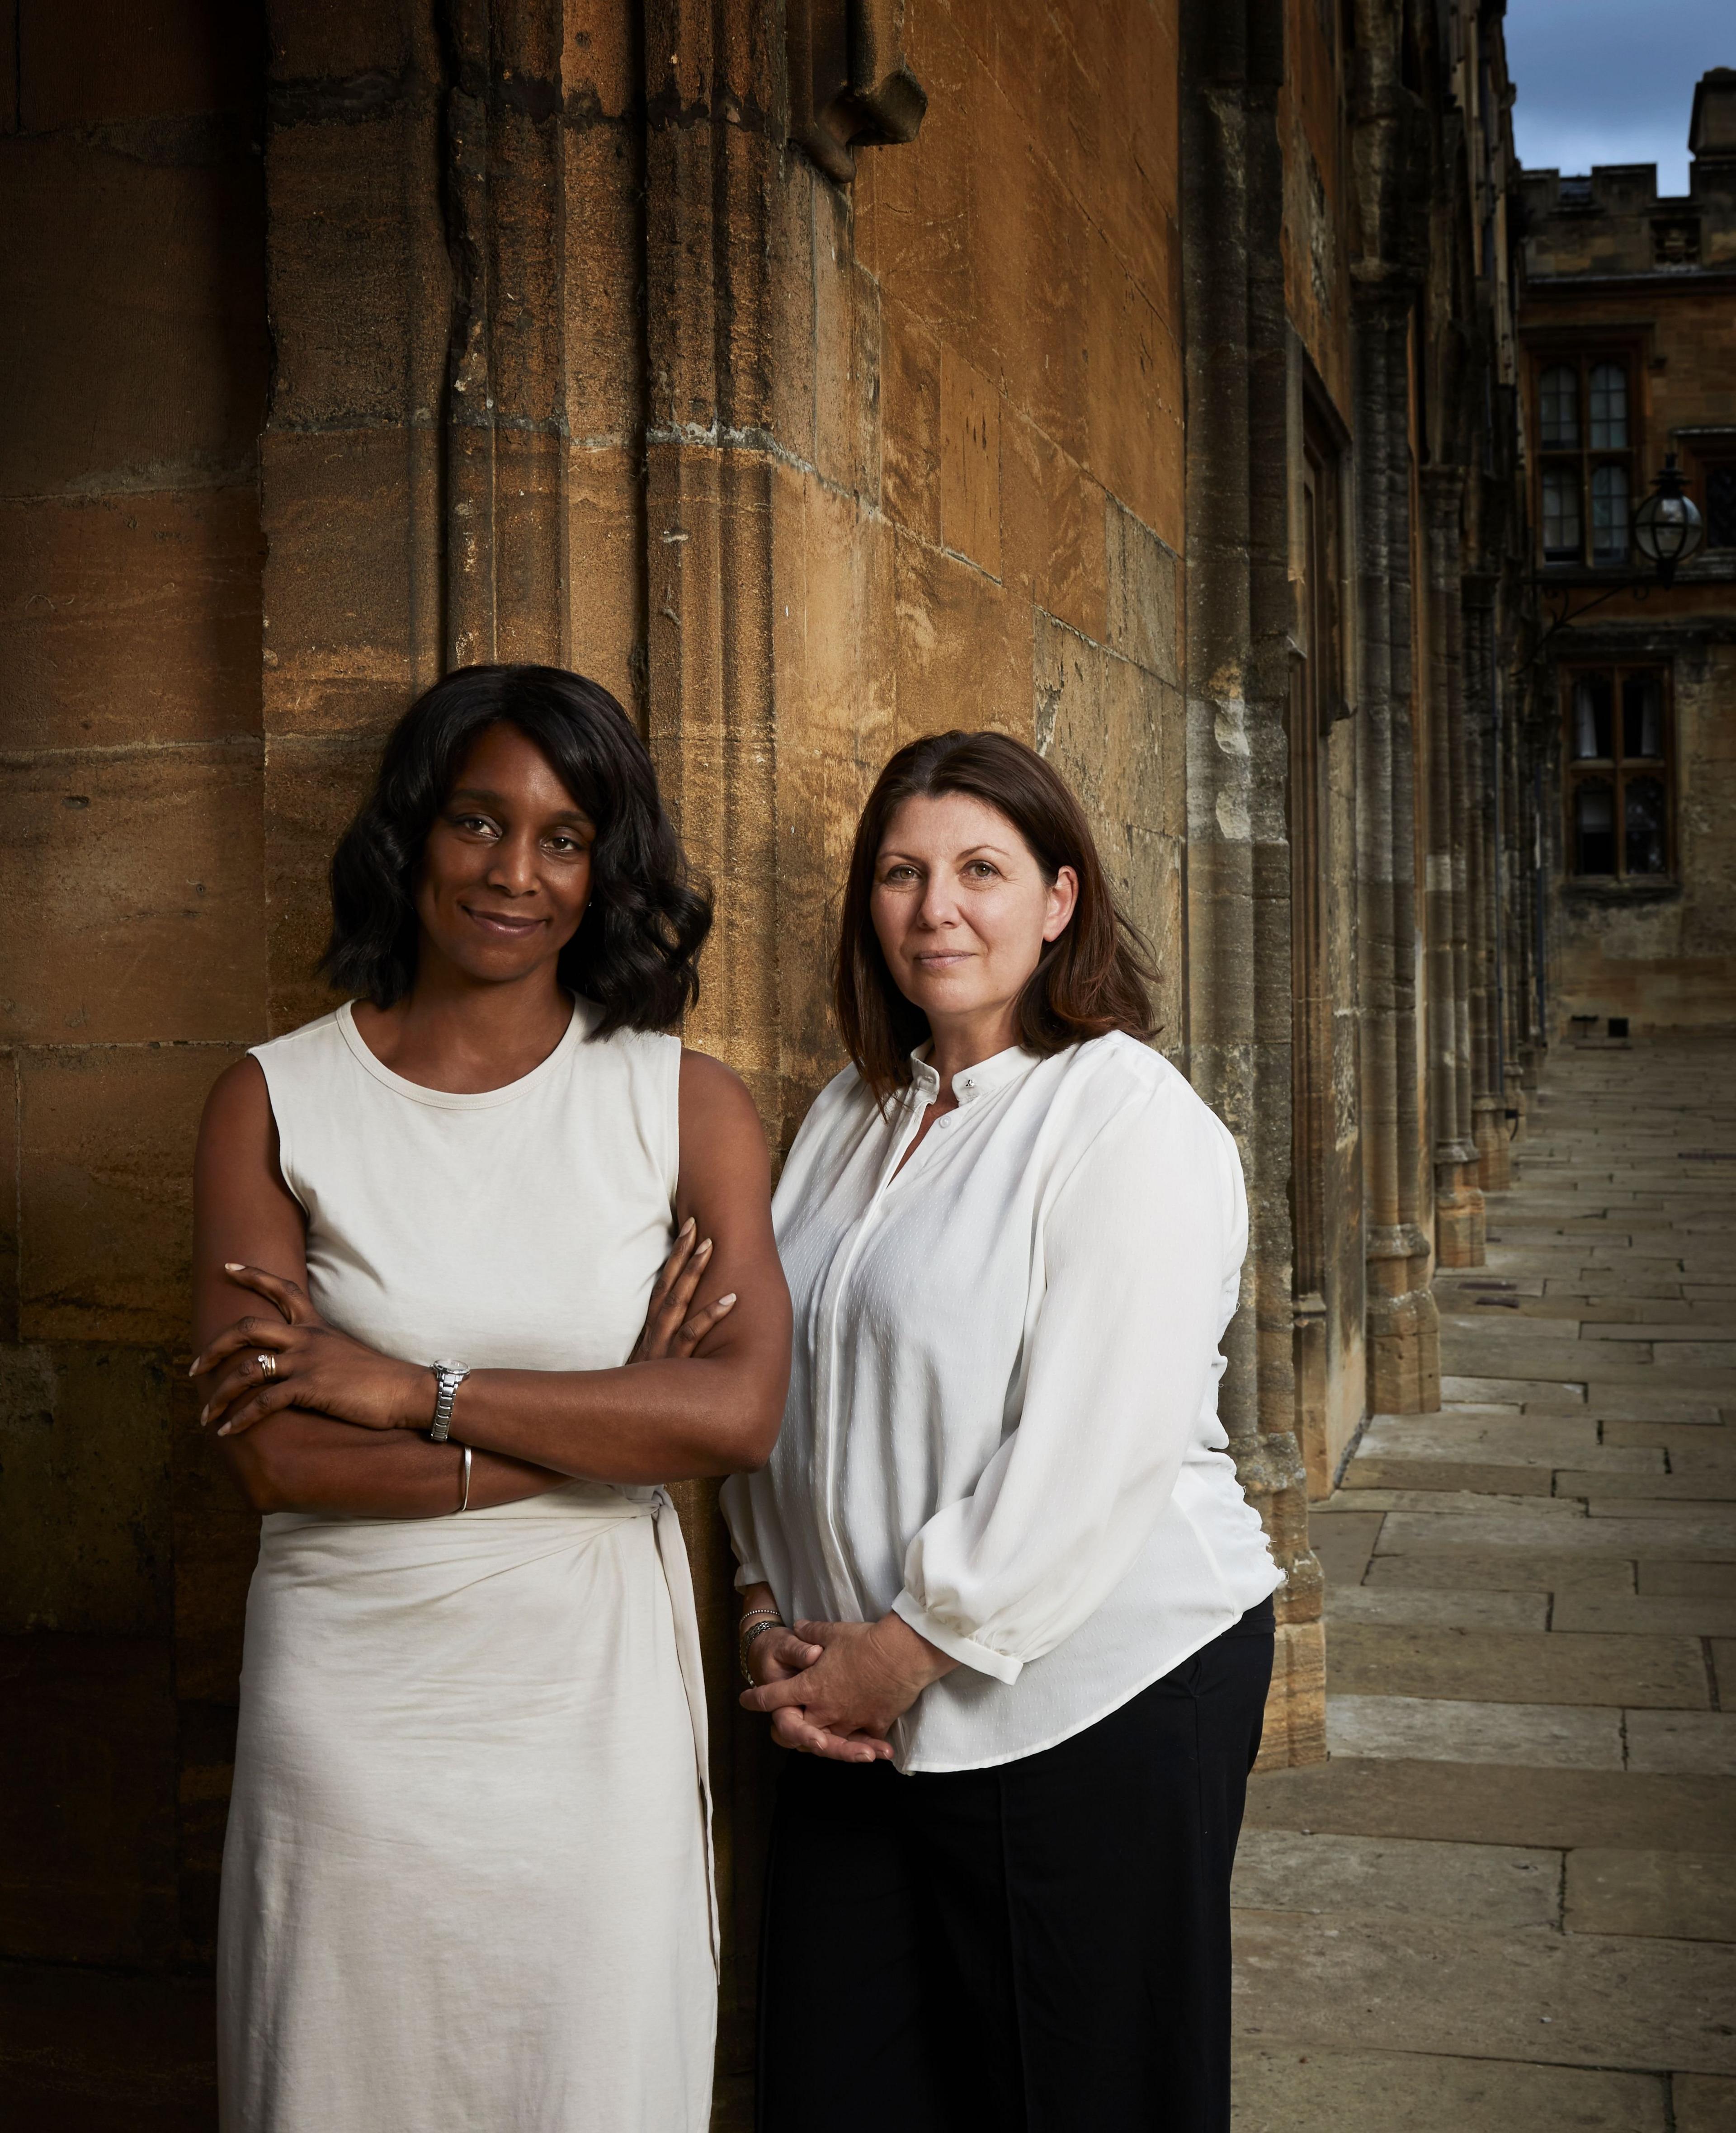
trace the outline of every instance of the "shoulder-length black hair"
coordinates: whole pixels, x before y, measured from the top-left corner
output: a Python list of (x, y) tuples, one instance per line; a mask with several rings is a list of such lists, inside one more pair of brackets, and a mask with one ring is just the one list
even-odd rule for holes
[(428, 833), (475, 739), (496, 723), (512, 724), (535, 744), (596, 827), (590, 898), (581, 924), (558, 960), (559, 982), (603, 1009), (594, 1038), (622, 1028), (665, 1030), (698, 998), (697, 957), (711, 923), (711, 897), (690, 882), (685, 855), (662, 806), (651, 759), (637, 731), (617, 701), (597, 683), (564, 670), (533, 665), (478, 665), (455, 670), (415, 702), (388, 738), (373, 791), (339, 843), (330, 866), (333, 929), (320, 967), (334, 985), (385, 1009), (408, 992), (416, 973), (420, 927), (414, 903), (417, 874)]
[(877, 857), (895, 812), (909, 798), (958, 792), (980, 800), (1001, 814), (1020, 835), (1050, 883), (1063, 865), (1073, 868), (1079, 884), (1076, 905), (1067, 928), (1044, 948), (1016, 1004), (1019, 1042), (1041, 1057), (1119, 1029), (1144, 1042), (1155, 1034), (1148, 989), (1157, 975), (1150, 949), (1118, 905), (1080, 804), (1057, 773), (1030, 748), (1000, 732), (953, 730), (919, 739), (896, 753), (885, 766), (864, 809), (852, 849), (834, 967), (834, 1002), (840, 1028), (851, 1060), (880, 1102), (913, 1079), (909, 1054), (930, 1035), (927, 1016), (899, 990), (886, 964), (872, 921), (871, 902)]

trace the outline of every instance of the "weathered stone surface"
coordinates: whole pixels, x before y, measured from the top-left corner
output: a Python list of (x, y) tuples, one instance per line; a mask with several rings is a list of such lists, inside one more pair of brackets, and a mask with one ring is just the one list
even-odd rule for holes
[(1310, 1521), (1310, 1542), (1331, 1588), (1356, 1587), (1370, 1563), (1384, 1514), (1334, 1512), (1329, 1518), (1319, 1515), (1317, 1509)]
[(0, 796), (0, 897), (14, 912), (29, 908), (34, 922), (14, 935), (2, 1026), (12, 1039), (41, 1045), (252, 1039), (263, 1029), (259, 893), (261, 768), (257, 739), (162, 749), (127, 749), (14, 758)]
[(34, 320), (35, 331), (10, 337), (0, 360), (0, 397), (33, 419), (9, 421), (0, 442), (0, 497), (209, 486), (248, 465), (263, 410), (268, 355), (263, 296), (258, 165), (242, 162), (180, 166), (82, 146), (64, 136), (7, 143), (7, 213), (0, 220), (0, 270), (15, 315)]
[(1369, 1563), (1364, 1583), (1372, 1589), (1384, 1591), (1514, 1591), (1560, 1593), (1569, 1591), (1631, 1596), (1635, 1589), (1635, 1568), (1631, 1560), (1584, 1557), (1541, 1550), (1533, 1553), (1479, 1554), (1433, 1553), (1377, 1557)]
[[(1357, 1695), (1333, 1692), (1329, 1698), (1327, 1731), (1329, 1748), (1334, 1755), (1504, 1764), (1530, 1768), (1621, 1769), (1623, 1764), (1621, 1712), (1618, 1710), (1550, 1704), (1483, 1702), (1377, 1694)], [(1704, 1766), (1659, 1763), (1642, 1767), (1676, 1768)]]
[(239, 1047), (200, 1045), (80, 1049), (27, 1054), (22, 1079), (22, 1230), (24, 1244), (22, 1336), (31, 1341), (130, 1342), (183, 1352), (188, 1327), (190, 1239), (190, 1155), (205, 1095)]
[(1736, 1950), (1698, 1943), (1559, 1934), (1541, 1928), (1496, 1933), (1435, 1919), (1372, 1912), (1292, 1914), (1242, 1910), (1235, 1914), (1237, 1962), (1247, 1995), (1239, 2028), (1245, 2041), (1308, 2041), (1337, 2049), (1399, 2049), (1502, 2058), (1536, 2058), (1560, 2064), (1725, 2073), (1736, 2070), (1736, 2039), (1727, 2015), (1736, 1980)]
[(0, 1524), (8, 1538), (0, 1558), (0, 1634), (41, 1630), (163, 1637), (171, 1628), (172, 1600), (169, 1485), (172, 1402), (168, 1358), (143, 1350), (76, 1346), (0, 1351)]
[(1445, 1461), (1375, 1456), (1358, 1457), (1344, 1479), (1347, 1490), (1376, 1490), (1388, 1494), (1435, 1490), (1444, 1492), (1472, 1490), (1491, 1495), (1548, 1496), (1552, 1494), (1550, 1468), (1546, 1465), (1483, 1465), (1462, 1460)]
[(1613, 1769), (1528, 1767), (1519, 1779), (1510, 1767), (1439, 1760), (1368, 1760), (1338, 1756), (1324, 1767), (1261, 1774), (1249, 1786), (1247, 1827), (1449, 1841), (1457, 1843), (1566, 1848), (1581, 1845), (1608, 1849), (1703, 1851), (1714, 1845), (1736, 1851), (1736, 1780), (1708, 1776), (1644, 1774)]
[[(1551, 1601), (1546, 1591), (1387, 1589), (1368, 1587), (1336, 1587), (1328, 1584), (1327, 1615), (1335, 1639), (1340, 1625), (1348, 1624), (1444, 1630), (1545, 1630), (1550, 1625)], [(1596, 1623), (1579, 1626), (1602, 1628), (1614, 1625)], [(1334, 1680), (1337, 1675), (1337, 1651), (1334, 1644)]]
[(1719, 1597), (1736, 1600), (1736, 1562), (1719, 1562), (1653, 1561), (1644, 1558), (1636, 1565), (1637, 1590), (1642, 1595)]
[(1708, 1504), (1728, 1506), (1736, 1504), (1736, 1471), (1719, 1463), (1671, 1471), (1612, 1471), (1608, 1469), (1558, 1471), (1555, 1477), (1555, 1494), (1603, 1500), (1623, 1515), (1641, 1515), (1633, 1500), (1674, 1505)]
[(1678, 2072), (1672, 2078), (1671, 2087), (1675, 2133), (1728, 2133), (1728, 2128), (1736, 2118), (1736, 2080)]
[(1660, 2076), (1524, 2063), (1473, 2053), (1463, 2056), (1259, 2045), (1246, 2039), (1237, 2047), (1234, 2077), (1237, 2133), (1511, 2133), (1517, 2126), (1531, 2133), (1661, 2133), (1666, 2126), (1666, 2083)]
[(263, 548), (256, 489), (252, 485), (41, 499), (0, 505), (0, 656), (9, 679), (6, 742), (9, 748), (73, 749), (222, 740), (260, 730), (259, 616)]
[(1565, 1924), (1570, 1932), (1736, 1943), (1736, 1854), (1605, 1850), (1588, 1847), (1570, 1851), (1566, 1857)]
[[(1379, 1553), (1397, 1554), (1513, 1551), (1713, 1562), (1736, 1561), (1736, 1522), (1694, 1518), (1685, 1508), (1671, 1507), (1672, 1515), (1652, 1519), (1622, 1512), (1612, 1516), (1579, 1518), (1560, 1515), (1508, 1518), (1478, 1513), (1449, 1517), (1397, 1511), (1386, 1520), (1378, 1544)], [(1561, 1512), (1579, 1508), (1563, 1503)]]
[(1441, 1398), (1447, 1404), (1523, 1404), (1527, 1408), (1582, 1411), (1587, 1402), (1584, 1380), (1560, 1381), (1512, 1376), (1444, 1375), (1440, 1382)]
[(1636, 1710), (1628, 1716), (1626, 1725), (1628, 1767), (1637, 1770), (1736, 1776), (1736, 1713)]
[(1349, 1622), (1333, 1625), (1332, 1683), (1334, 1692), (1410, 1697), (1444, 1696), (1489, 1702), (1704, 1709), (1708, 1702), (1705, 1665), (1697, 1639), (1581, 1634), (1526, 1635), (1478, 1629), (1435, 1629)]
[(1238, 1847), (1232, 1903), (1250, 1910), (1326, 1912), (1377, 1911), (1459, 1919), (1463, 1923), (1493, 1929), (1556, 1924), (1560, 1916), (1560, 1856), (1557, 1851), (1502, 1847), (1251, 1828), (1245, 1832)]
[(1721, 1633), (1736, 1635), (1736, 1594), (1724, 1596), (1613, 1595), (1563, 1591), (1555, 1596), (1549, 1625), (1556, 1631), (1596, 1632), (1653, 1636), (1714, 1636)]
[[(1664, 1472), (1665, 1460), (1642, 1447), (1611, 1447), (1600, 1444), (1596, 1419), (1563, 1414), (1512, 1415), (1505, 1412), (1449, 1409), (1438, 1415), (1409, 1418), (1376, 1417), (1365, 1430), (1346, 1482), (1368, 1461), (1436, 1461), (1449, 1468), (1454, 1465), (1559, 1467), (1644, 1474)], [(1457, 1485), (1474, 1488), (1480, 1485), (1465, 1479)]]

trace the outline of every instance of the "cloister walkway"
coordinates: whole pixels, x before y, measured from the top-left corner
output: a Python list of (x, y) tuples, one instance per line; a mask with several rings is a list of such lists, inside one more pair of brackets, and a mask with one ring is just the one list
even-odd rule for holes
[(1736, 1041), (1662, 1040), (1553, 1054), (1510, 1193), (1490, 1197), (1488, 1266), (1440, 1279), (1445, 1404), (1438, 1416), (1374, 1418), (1313, 1530), (1328, 1578), (1329, 1764), (1255, 1780), (1237, 1877), (1238, 2133), (1729, 2133), (1736, 2126)]

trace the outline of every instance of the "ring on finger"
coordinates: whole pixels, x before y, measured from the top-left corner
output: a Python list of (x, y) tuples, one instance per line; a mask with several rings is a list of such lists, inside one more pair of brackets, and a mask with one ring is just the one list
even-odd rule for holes
[(276, 1376), (277, 1370), (277, 1358), (268, 1351), (259, 1351), (257, 1355), (255, 1360), (262, 1376), (268, 1379)]

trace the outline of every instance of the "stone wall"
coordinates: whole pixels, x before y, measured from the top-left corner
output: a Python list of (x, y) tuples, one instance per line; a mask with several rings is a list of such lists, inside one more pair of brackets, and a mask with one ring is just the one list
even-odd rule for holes
[[(0, 368), (0, 668), (6, 675), (3, 869), (8, 938), (1, 1014), (6, 1141), (0, 1355), (0, 1666), (5, 1678), (0, 1955), (47, 1967), (32, 2014), (37, 2074), (50, 2082), (79, 1966), (161, 1972), (210, 1959), (249, 1527), (209, 1469), (186, 1394), (190, 1148), (204, 1093), (219, 1067), (265, 1030), (258, 440), (267, 393), (258, 13), (231, 0), (76, 7), (23, 0), (0, 26), (0, 264), (9, 315)], [(179, 2040), (174, 1993), (149, 2017)]]

